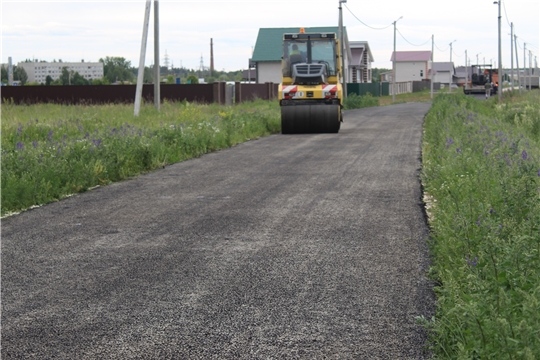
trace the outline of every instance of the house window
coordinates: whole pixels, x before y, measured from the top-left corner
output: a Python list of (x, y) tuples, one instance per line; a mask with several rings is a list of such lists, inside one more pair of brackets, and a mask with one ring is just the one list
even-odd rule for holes
[(421, 77), (425, 76), (423, 74), (423, 70), (420, 70), (420, 77)]

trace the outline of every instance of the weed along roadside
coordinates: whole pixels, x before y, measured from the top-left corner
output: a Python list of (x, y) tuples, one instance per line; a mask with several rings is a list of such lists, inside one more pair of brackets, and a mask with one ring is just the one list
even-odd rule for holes
[(2, 216), (56, 200), (94, 187), (122, 180), (176, 162), (199, 156), (205, 153), (233, 146), (239, 143), (278, 132), (280, 128), (279, 105), (274, 101), (258, 100), (230, 106), (195, 104), (185, 102), (164, 102), (159, 113), (149, 104), (143, 106), (139, 117), (133, 117), (133, 105), (124, 105), (66, 106), (53, 104), (17, 105), (6, 103), (2, 104), (2, 123), (1, 188)]
[[(99, 186), (126, 179), (166, 165), (196, 157), (206, 153), (233, 146), (242, 142), (279, 132), (282, 126), (278, 101), (258, 100), (251, 102), (245, 102), (231, 106), (164, 101), (159, 113), (149, 104), (142, 106), (139, 117), (134, 117), (132, 105), (115, 104), (103, 105), (67, 105), (48, 104), (18, 105), (7, 102), (2, 105), (2, 174), (1, 215), (4, 216), (47, 203)], [(352, 97), (346, 108), (355, 108), (378, 105), (371, 97)]]
[(431, 331), (431, 345), (436, 358), (499, 359), (535, 359), (540, 353), (540, 168), (540, 93), (536, 91), (524, 95), (506, 94), (502, 104), (493, 101), (480, 101), (460, 95), (445, 95), (437, 96), (425, 120), (422, 153), (423, 160), (422, 179), (427, 197), (431, 199), (430, 216), (432, 264), (431, 275), (439, 285), (436, 289), (437, 299), (437, 313), (433, 319), (420, 319)]

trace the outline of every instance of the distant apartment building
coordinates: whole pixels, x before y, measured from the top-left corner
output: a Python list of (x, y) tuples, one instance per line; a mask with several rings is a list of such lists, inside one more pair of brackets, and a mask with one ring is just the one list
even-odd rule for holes
[(90, 81), (94, 79), (101, 79), (104, 75), (103, 63), (99, 62), (19, 62), (16, 66), (24, 68), (28, 77), (28, 82), (36, 82), (39, 84), (45, 84), (47, 76), (50, 76), (53, 80), (57, 80), (62, 75), (62, 68), (66, 67), (68, 71), (76, 72), (86, 79)]

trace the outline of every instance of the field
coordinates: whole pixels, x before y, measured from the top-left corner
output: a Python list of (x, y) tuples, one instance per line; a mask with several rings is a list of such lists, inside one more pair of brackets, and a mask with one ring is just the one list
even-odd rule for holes
[(425, 130), (422, 153), (423, 159), (422, 177), (430, 221), (432, 261), (431, 276), (437, 283), (437, 313), (433, 319), (418, 319), (432, 330), (432, 348), (437, 358), (452, 359), (538, 359), (540, 351), (540, 94), (537, 90), (524, 96), (506, 95), (502, 105), (495, 100), (481, 101), (462, 95), (438, 95), (425, 121)]
[(160, 113), (150, 104), (143, 105), (139, 117), (133, 116), (133, 105), (66, 106), (51, 104), (20, 106), (7, 103), (2, 105), (1, 212), (2, 216), (56, 200), (94, 187), (129, 178), (166, 165), (232, 146), (241, 142), (280, 131), (279, 105), (275, 102), (260, 101), (227, 107), (216, 105), (201, 105), (182, 102), (162, 104)]

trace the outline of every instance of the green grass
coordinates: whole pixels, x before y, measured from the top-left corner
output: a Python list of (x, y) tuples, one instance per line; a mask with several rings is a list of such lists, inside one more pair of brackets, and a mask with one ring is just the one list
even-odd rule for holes
[(521, 97), (515, 94), (505, 96), (503, 104), (498, 104), (495, 98), (488, 101), (479, 101), (461, 94), (437, 96), (425, 120), (422, 150), (423, 162), (422, 179), (425, 191), (431, 199), (430, 215), (432, 263), (431, 275), (436, 282), (437, 310), (434, 319), (422, 321), (431, 329), (433, 350), (436, 358), (455, 359), (538, 359), (540, 350), (540, 93), (536, 91)]
[(158, 113), (150, 103), (143, 106), (139, 117), (133, 116), (133, 105), (65, 106), (53, 104), (28, 105), (14, 105), (6, 102), (2, 106), (1, 139), (2, 143), (1, 164), (1, 214), (4, 215), (60, 199), (71, 194), (81, 192), (98, 185), (103, 185), (131, 177), (176, 162), (199, 156), (205, 153), (229, 147), (244, 141), (280, 131), (280, 115), (278, 102), (259, 101), (227, 107), (216, 105), (200, 105), (183, 102), (165, 102)]
[(383, 96), (379, 98), (379, 104), (382, 106), (390, 105), (399, 103), (416, 102), (427, 102), (432, 101), (431, 94), (430, 90), (424, 90), (419, 92), (399, 94), (396, 95), (396, 100), (397, 101), (393, 102), (393, 96)]
[(363, 108), (368, 107), (379, 106), (379, 101), (377, 97), (373, 97), (370, 93), (365, 94), (367, 95), (360, 96), (355, 93), (351, 93), (344, 99), (343, 104), (343, 109), (346, 110)]

